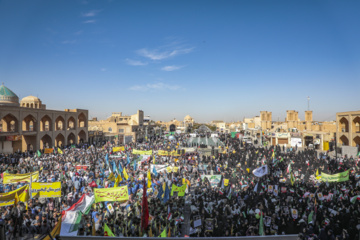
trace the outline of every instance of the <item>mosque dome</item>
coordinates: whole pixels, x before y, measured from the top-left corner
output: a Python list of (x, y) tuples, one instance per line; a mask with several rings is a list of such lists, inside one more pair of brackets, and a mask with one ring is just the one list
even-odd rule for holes
[(19, 99), (17, 95), (12, 91), (6, 87), (5, 87), (3, 83), (0, 87), (0, 105), (3, 106), (19, 106)]
[(22, 101), (33, 102), (40, 102), (40, 99), (38, 97), (32, 96), (26, 96), (28, 97), (24, 97), (21, 101), (22, 103)]
[(192, 119), (193, 118), (189, 115), (187, 115), (184, 119), (184, 121), (191, 121)]
[(23, 107), (34, 108), (41, 109), (45, 109), (45, 106), (39, 98), (34, 96), (28, 96), (21, 99), (20, 104)]

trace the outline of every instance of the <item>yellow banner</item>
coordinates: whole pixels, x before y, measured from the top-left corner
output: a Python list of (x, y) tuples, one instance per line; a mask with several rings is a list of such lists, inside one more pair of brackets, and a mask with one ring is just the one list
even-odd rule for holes
[(39, 177), (39, 171), (34, 172), (25, 174), (15, 174), (3, 173), (3, 184), (8, 184), (20, 182), (30, 182), (30, 175), (32, 175), (32, 181), (37, 180)]
[(132, 154), (145, 155), (152, 155), (152, 150), (145, 151), (133, 149)]
[(229, 179), (224, 179), (224, 186), (228, 186), (229, 182)]
[(168, 167), (165, 169), (169, 172), (167, 173), (176, 172), (178, 171), (178, 167), (174, 167), (176, 166), (172, 167)]
[(53, 153), (53, 148), (45, 148), (44, 153), (46, 154)]
[(41, 183), (33, 182), (31, 188), (31, 193), (33, 198), (38, 197), (46, 198), (50, 198), (61, 197), (61, 182), (45, 183)]
[(158, 153), (158, 155), (163, 156), (181, 156), (181, 154), (179, 154), (175, 151), (170, 151), (172, 152), (161, 150), (159, 150)]
[(14, 204), (15, 194), (18, 194), (19, 197), (25, 190), (28, 191), (28, 185), (23, 187), (22, 187), (13, 191), (6, 193), (1, 193), (0, 196), (0, 207), (5, 206), (13, 205)]
[(125, 201), (129, 199), (128, 190), (127, 186), (121, 186), (123, 187), (109, 188), (95, 188), (94, 191), (95, 199), (95, 203), (107, 201), (114, 201), (116, 202)]
[(120, 146), (122, 147), (113, 147), (112, 150), (114, 152), (125, 151), (125, 150), (124, 146)]

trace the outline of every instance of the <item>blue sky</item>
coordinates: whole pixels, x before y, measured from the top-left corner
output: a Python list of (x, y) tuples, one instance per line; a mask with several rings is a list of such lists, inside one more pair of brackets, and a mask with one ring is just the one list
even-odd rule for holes
[(2, 0), (0, 4), (0, 80), (22, 98), (28, 95), (38, 96), (51, 109), (80, 108), (89, 109), (91, 117), (104, 118), (117, 111), (132, 115), (140, 108), (154, 120), (182, 119), (187, 113), (200, 122), (215, 120), (235, 121), (258, 115), (261, 110), (273, 111), (273, 120), (284, 120), (286, 110), (298, 110), (302, 120), (307, 106), (307, 95), (311, 98), (310, 107), (314, 112), (314, 120), (334, 120), (336, 112), (354, 110), (360, 110), (360, 105), (357, 99), (360, 87), (360, 1), (190, 1), (93, 1), (89, 0), (69, 1), (24, 1)]

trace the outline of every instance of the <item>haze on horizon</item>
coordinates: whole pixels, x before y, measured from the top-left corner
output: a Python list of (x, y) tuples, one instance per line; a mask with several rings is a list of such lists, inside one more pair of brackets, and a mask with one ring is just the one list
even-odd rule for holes
[(198, 122), (209, 122), (213, 120), (238, 121), (246, 117), (258, 116), (262, 110), (273, 112), (273, 121), (284, 120), (287, 109), (299, 111), (300, 118), (304, 120), (304, 112), (307, 108), (307, 96), (310, 96), (310, 110), (314, 110), (314, 121), (334, 121), (336, 112), (360, 110), (357, 100), (360, 84), (360, 16), (358, 12), (360, 2), (356, 1), (157, 1), (93, 1), (89, 0), (67, 1), (8, 1), (0, 1), (0, 80), (21, 98), (30, 95), (38, 96), (49, 109), (81, 108), (89, 110), (89, 116), (104, 119), (114, 112), (122, 112), (130, 115), (141, 109), (154, 120), (168, 121), (175, 118), (181, 120), (188, 114)]

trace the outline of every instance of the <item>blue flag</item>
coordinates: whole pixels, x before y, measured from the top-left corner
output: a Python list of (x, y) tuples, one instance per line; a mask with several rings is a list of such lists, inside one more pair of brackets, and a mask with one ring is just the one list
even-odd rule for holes
[(167, 184), (166, 184), (164, 197), (163, 200), (164, 204), (165, 203), (169, 200), (170, 196), (170, 190)]
[(153, 173), (156, 177), (158, 174), (156, 170), (155, 165), (153, 168)]
[(117, 170), (116, 165), (114, 160), (112, 163), (113, 171), (114, 173), (118, 171)]
[(162, 200), (162, 196), (164, 192), (163, 189), (163, 188), (160, 184), (160, 188), (158, 193), (157, 198), (161, 200), (160, 201)]
[(105, 158), (107, 166), (109, 166), (109, 158), (108, 154), (106, 154)]
[(134, 160), (134, 171), (138, 170), (137, 169), (137, 162), (138, 161)]
[(121, 174), (123, 171), (121, 164), (121, 161), (119, 161), (119, 173)]

